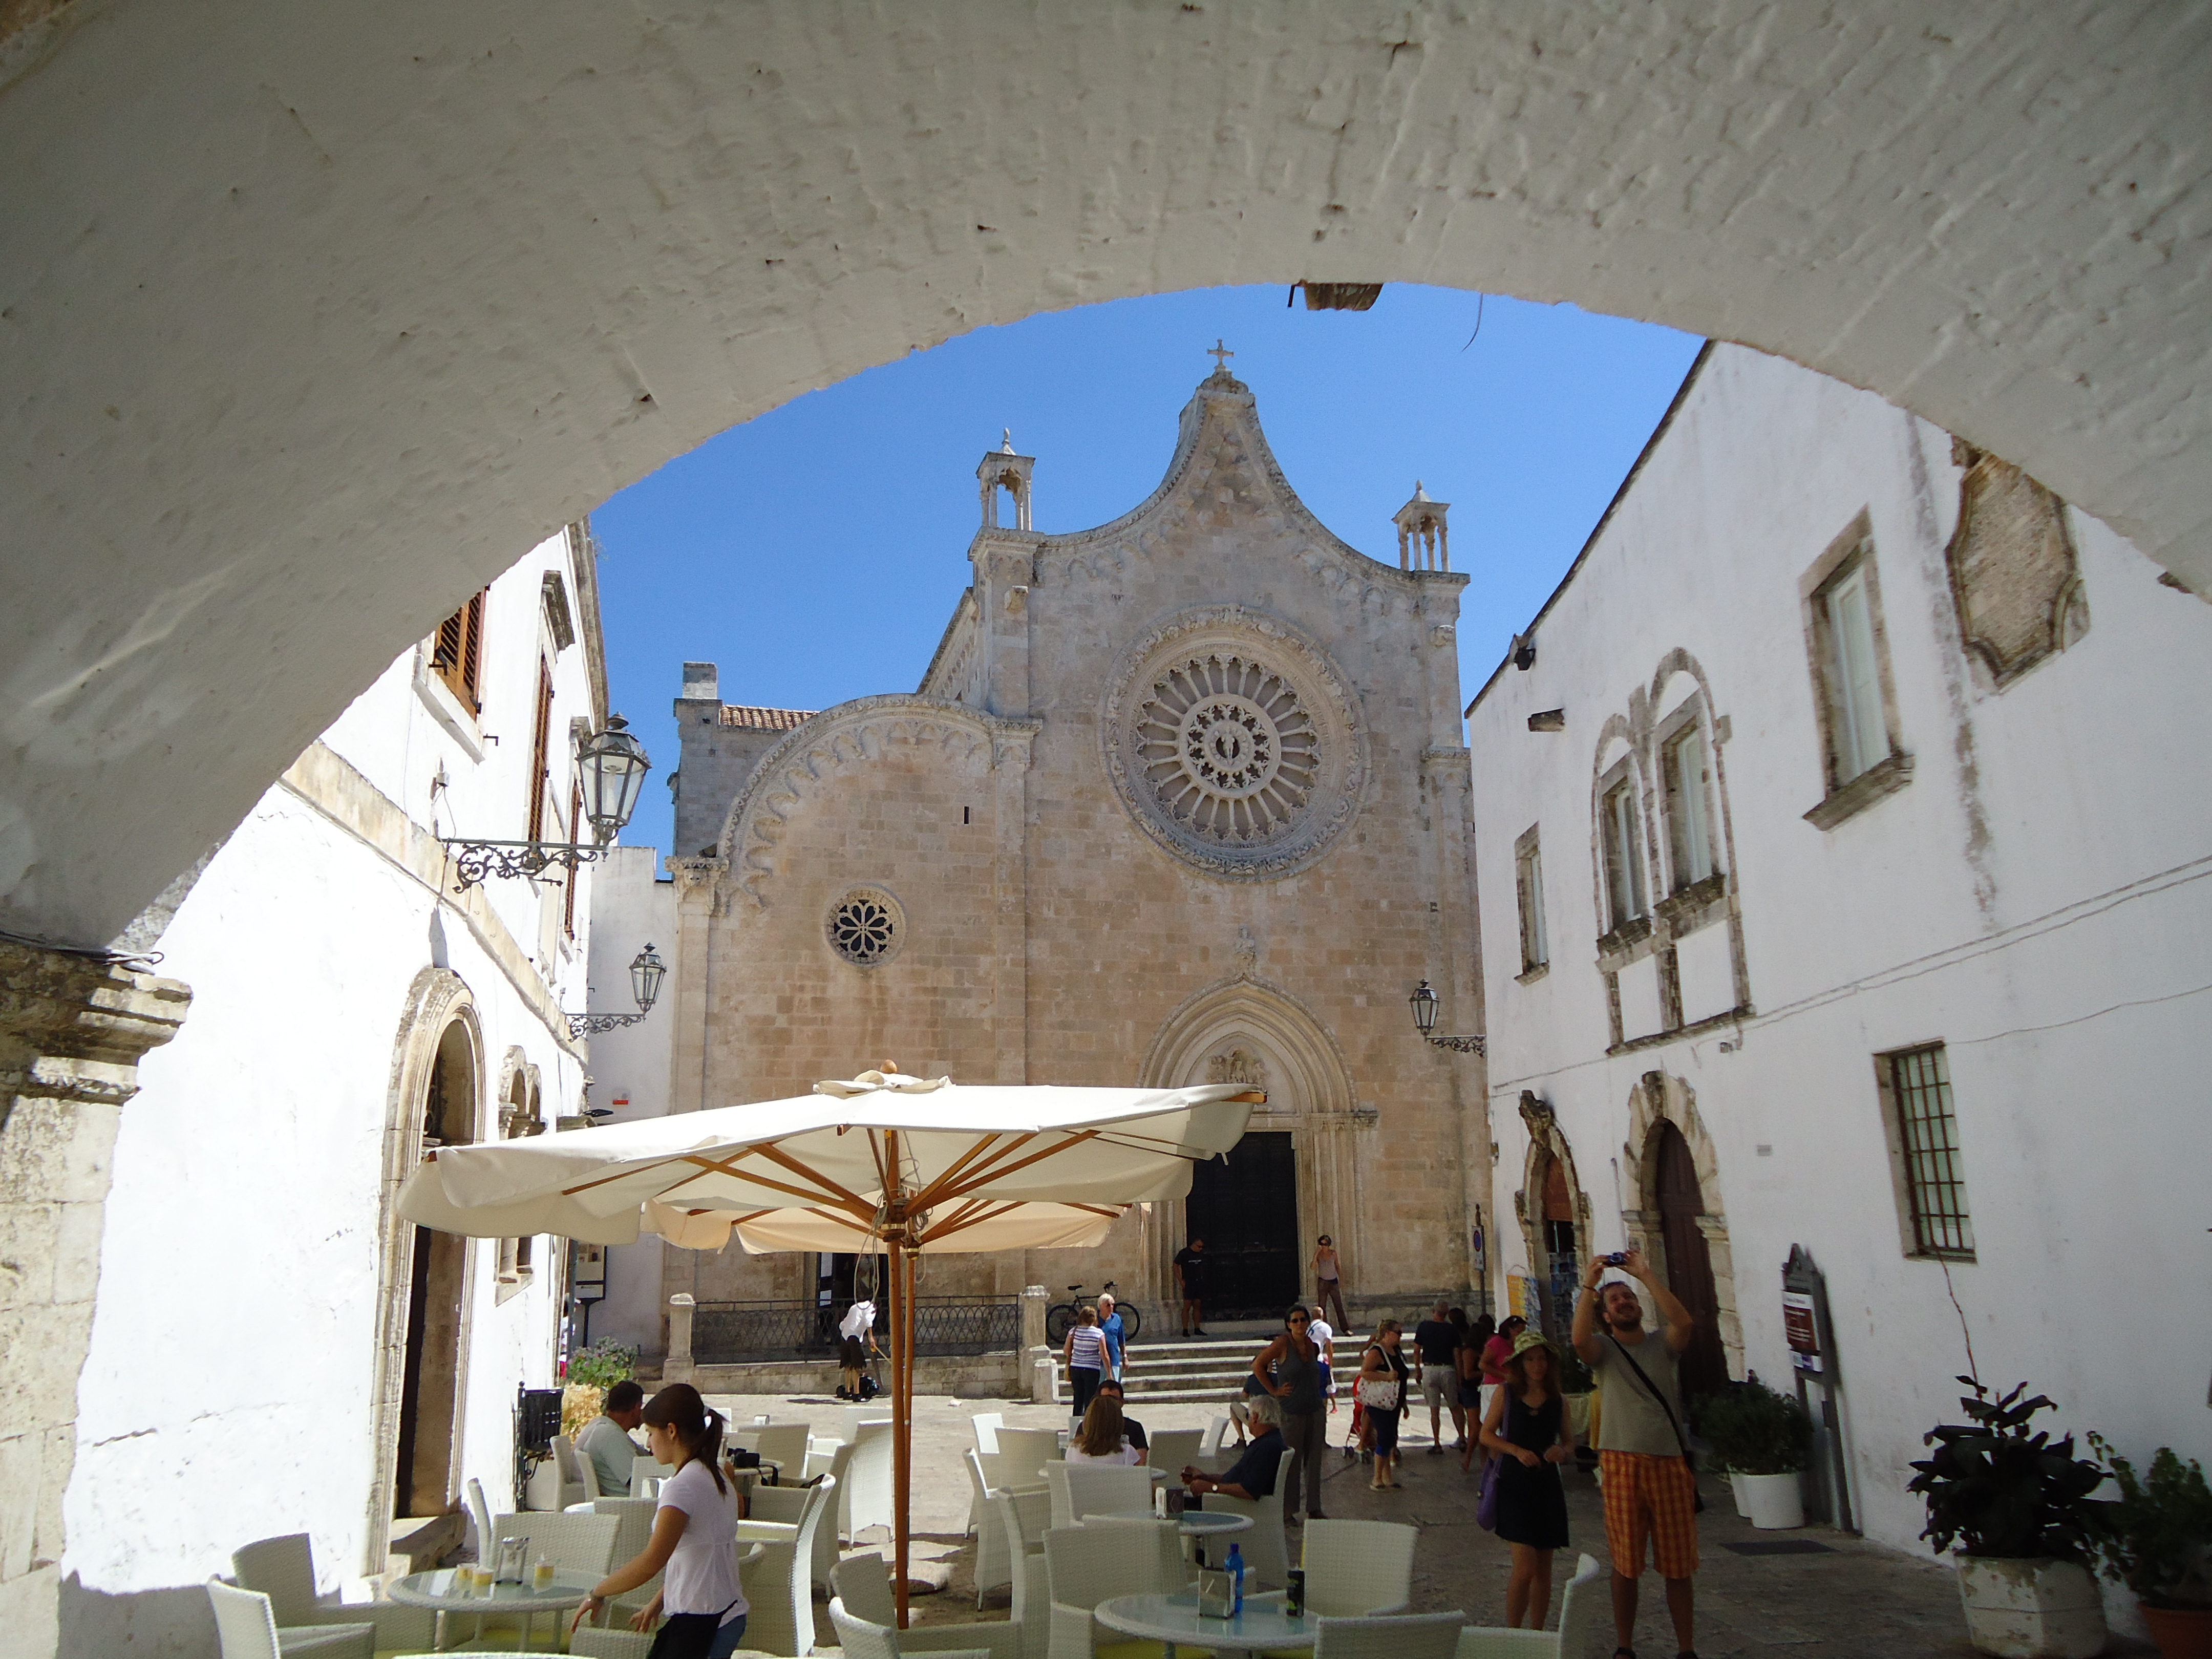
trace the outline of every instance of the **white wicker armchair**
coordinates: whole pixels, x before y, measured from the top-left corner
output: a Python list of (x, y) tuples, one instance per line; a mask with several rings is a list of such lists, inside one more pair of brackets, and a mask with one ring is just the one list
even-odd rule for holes
[(310, 1537), (302, 1533), (257, 1540), (240, 1547), (231, 1557), (237, 1586), (268, 1597), (275, 1625), (280, 1629), (366, 1624), (374, 1626), (376, 1649), (422, 1648), (434, 1644), (434, 1615), (428, 1610), (386, 1602), (343, 1603), (334, 1598), (318, 1597)]
[(1413, 1565), (1419, 1530), (1413, 1526), (1382, 1521), (1324, 1519), (1309, 1521), (1304, 1532), (1302, 1564), (1306, 1576), (1306, 1606), (1316, 1615), (1330, 1618), (1363, 1618), (1401, 1612), (1410, 1605)]
[[(841, 1561), (836, 1574), (836, 1595), (830, 1605), (834, 1623), (842, 1607), (848, 1619), (867, 1626), (863, 1644), (876, 1640), (871, 1633), (880, 1630), (894, 1656), (927, 1654), (939, 1659), (953, 1654), (988, 1656), (988, 1659), (1022, 1659), (1022, 1632), (1018, 1621), (1003, 1621), (921, 1626), (898, 1631), (895, 1600), (887, 1562), (879, 1554), (866, 1552)], [(836, 1624), (848, 1659), (861, 1659), (843, 1622)]]
[(1453, 1659), (1466, 1617), (1462, 1610), (1441, 1613), (1355, 1618), (1318, 1618), (1314, 1659)]
[(1249, 1570), (1262, 1585), (1277, 1589), (1287, 1584), (1289, 1556), (1283, 1516), (1283, 1497), (1279, 1487), (1267, 1498), (1256, 1500), (1239, 1499), (1214, 1491), (1206, 1494), (1202, 1504), (1206, 1510), (1251, 1515), (1255, 1522), (1251, 1530), (1234, 1536)]
[(276, 1622), (268, 1595), (210, 1580), (206, 1587), (215, 1615), (222, 1659), (373, 1659), (376, 1648), (376, 1627), (368, 1622), (280, 1629)]
[[(1043, 1536), (1051, 1601), (1047, 1659), (1094, 1659), (1099, 1628), (1094, 1615), (1099, 1603), (1126, 1595), (1167, 1592), (1182, 1588), (1179, 1583), (1163, 1583), (1153, 1555), (1147, 1553), (1133, 1559), (1126, 1535), (1118, 1528), (1079, 1527), (1049, 1528)], [(1126, 1638), (1109, 1634), (1108, 1641), (1120, 1645)]]
[(1610, 1606), (1609, 1589), (1601, 1581), (1608, 1577), (1608, 1570), (1589, 1554), (1582, 1554), (1562, 1596), (1558, 1628), (1551, 1632), (1498, 1627), (1468, 1626), (1462, 1631), (1455, 1651), (1455, 1659), (1582, 1659), (1591, 1649), (1593, 1634)]
[[(738, 1543), (761, 1546), (740, 1561), (741, 1582), (751, 1609), (745, 1640), (750, 1649), (801, 1659), (811, 1653), (817, 1638), (811, 1597), (816, 1531), (834, 1514), (838, 1488), (827, 1478), (812, 1486), (792, 1489), (799, 1498), (799, 1518), (791, 1523), (749, 1519), (738, 1523)], [(759, 1488), (754, 1494), (757, 1516), (763, 1495), (782, 1488)]]

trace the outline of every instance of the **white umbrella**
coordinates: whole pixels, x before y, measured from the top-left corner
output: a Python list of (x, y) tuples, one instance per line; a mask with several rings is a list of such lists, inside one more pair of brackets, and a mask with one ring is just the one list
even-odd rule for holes
[(889, 1066), (848, 1081), (819, 1083), (811, 1095), (526, 1139), (434, 1149), (402, 1189), (399, 1213), (421, 1225), (471, 1237), (506, 1237), (548, 1233), (605, 1244), (630, 1243), (645, 1229), (689, 1249), (720, 1249), (733, 1230), (748, 1250), (888, 1250), (896, 1486), (896, 1584), (904, 1623), (910, 1474), (915, 1254), (1095, 1245), (1131, 1203), (1182, 1198), (1189, 1190), (1192, 1163), (1233, 1148), (1264, 1094), (1238, 1083), (1159, 1090), (957, 1085), (903, 1076)]

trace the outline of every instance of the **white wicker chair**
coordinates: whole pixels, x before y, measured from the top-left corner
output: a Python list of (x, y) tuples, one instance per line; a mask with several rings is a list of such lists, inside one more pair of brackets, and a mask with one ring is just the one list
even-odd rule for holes
[(1593, 1635), (1610, 1607), (1609, 1587), (1603, 1583), (1609, 1571), (1590, 1555), (1582, 1554), (1562, 1595), (1558, 1628), (1551, 1631), (1468, 1626), (1460, 1632), (1454, 1659), (1581, 1659), (1591, 1650)]
[(369, 1622), (281, 1629), (276, 1625), (267, 1595), (240, 1589), (210, 1579), (206, 1587), (215, 1614), (222, 1659), (295, 1659), (309, 1655), (313, 1659), (373, 1659), (376, 1650), (376, 1626)]
[(629, 1495), (636, 1498), (652, 1498), (657, 1495), (658, 1487), (648, 1487), (644, 1482), (672, 1477), (677, 1472), (675, 1467), (661, 1463), (649, 1455), (634, 1458)]
[(999, 1430), (997, 1436), (1002, 1486), (1013, 1488), (1042, 1484), (1046, 1465), (1060, 1458), (1060, 1448), (1055, 1431), (1008, 1426)]
[[(790, 1528), (789, 1537), (796, 1538), (796, 1529), (804, 1522), (818, 1489), (826, 1488), (833, 1495), (837, 1489), (835, 1476), (824, 1476), (811, 1486), (761, 1486), (753, 1491), (749, 1519), (740, 1525), (739, 1538), (767, 1541), (784, 1536), (764, 1530), (769, 1525)], [(810, 1582), (827, 1595), (830, 1593), (830, 1576), (839, 1559), (838, 1544), (834, 1524), (835, 1504), (833, 1497), (820, 1503), (823, 1519), (813, 1528), (807, 1566)]]
[[(901, 1632), (891, 1626), (855, 1617), (839, 1598), (833, 1598), (828, 1606), (830, 1620), (847, 1659), (902, 1659), (902, 1656), (927, 1652), (939, 1659), (994, 1659), (994, 1650), (988, 1648), (965, 1649), (918, 1645), (915, 1639), (926, 1633), (919, 1628)], [(964, 1626), (952, 1628), (970, 1632), (1002, 1626)]]
[(478, 1560), (490, 1560), (489, 1540), (492, 1535), (490, 1511), (479, 1478), (470, 1477), (465, 1486), (466, 1508), (475, 1535), (473, 1544)]
[(796, 1485), (805, 1479), (806, 1457), (811, 1435), (810, 1424), (804, 1422), (773, 1423), (758, 1430), (757, 1449), (763, 1461), (778, 1464), (781, 1481)]
[(1006, 1542), (1013, 1563), (1012, 1620), (1022, 1628), (1022, 1659), (1044, 1659), (1049, 1635), (1049, 1583), (1042, 1540), (1049, 1523), (1049, 1494), (1042, 1489), (1017, 1492), (994, 1491), (991, 1494), (992, 1519)]
[(887, 1418), (860, 1422), (853, 1438), (854, 1454), (847, 1467), (847, 1478), (840, 1488), (836, 1529), (848, 1543), (858, 1543), (859, 1533), (876, 1526), (891, 1529), (895, 1518), (895, 1486), (891, 1424)]
[(605, 1495), (600, 1487), (596, 1463), (587, 1455), (572, 1453), (579, 1480), (583, 1488), (583, 1498), (578, 1501), (594, 1502)]
[(1382, 1521), (1322, 1519), (1308, 1521), (1302, 1548), (1308, 1608), (1317, 1615), (1330, 1618), (1366, 1618), (1401, 1612), (1410, 1606), (1413, 1556), (1419, 1533), (1414, 1526)]
[(647, 1659), (656, 1637), (652, 1633), (640, 1633), (629, 1630), (624, 1620), (624, 1627), (599, 1629), (587, 1625), (578, 1628), (569, 1638), (568, 1652), (580, 1659)]
[(586, 1501), (597, 1493), (586, 1489), (579, 1466), (582, 1460), (578, 1457), (571, 1437), (563, 1433), (552, 1437), (550, 1445), (558, 1477), (558, 1487), (554, 1509), (565, 1510), (568, 1505)]
[(1147, 1464), (1152, 1468), (1166, 1469), (1174, 1476), (1186, 1466), (1194, 1464), (1203, 1454), (1205, 1430), (1162, 1430), (1150, 1433)]
[(983, 1455), (969, 1449), (962, 1455), (971, 1484), (971, 1512), (980, 1516), (975, 1572), (977, 1606), (980, 1609), (988, 1591), (1012, 1583), (1014, 1554), (1012, 1543), (991, 1511), (991, 1492), (982, 1470)]
[[(841, 1605), (850, 1620), (883, 1631), (896, 1655), (986, 1653), (993, 1659), (1022, 1659), (1022, 1631), (1016, 1621), (920, 1626), (897, 1631), (896, 1605), (888, 1565), (880, 1554), (871, 1552), (856, 1554), (840, 1563), (836, 1572), (836, 1594), (830, 1606), (834, 1623)], [(858, 1652), (842, 1623), (836, 1626), (849, 1659), (858, 1659)]]
[(295, 1533), (245, 1545), (232, 1553), (234, 1580), (240, 1588), (267, 1596), (276, 1626), (280, 1629), (367, 1623), (374, 1626), (376, 1650), (429, 1647), (434, 1643), (434, 1616), (428, 1610), (383, 1602), (345, 1604), (333, 1598), (318, 1597), (310, 1536)]
[[(1050, 1528), (1043, 1536), (1051, 1601), (1047, 1659), (1094, 1659), (1099, 1629), (1093, 1613), (1100, 1602), (1126, 1595), (1180, 1591), (1182, 1583), (1163, 1579), (1156, 1556), (1149, 1552), (1133, 1558), (1126, 1535), (1118, 1527)], [(1127, 1638), (1109, 1632), (1105, 1638), (1109, 1644), (1123, 1645)]]
[(996, 1440), (997, 1432), (1005, 1426), (1003, 1413), (994, 1412), (971, 1415), (976, 1450), (994, 1454), (999, 1449)]
[(1045, 1481), (1052, 1495), (1052, 1517), (1054, 1526), (1075, 1525), (1091, 1515), (1150, 1516), (1152, 1512), (1152, 1481), (1149, 1469), (1131, 1466), (1070, 1464), (1062, 1462), (1049, 1463), (1044, 1468)]
[(1318, 1618), (1314, 1659), (1453, 1659), (1465, 1620), (1463, 1611), (1397, 1617)]
[[(798, 1521), (784, 1523), (749, 1520), (738, 1523), (738, 1543), (757, 1543), (761, 1548), (740, 1560), (741, 1582), (751, 1609), (745, 1640), (750, 1649), (801, 1659), (811, 1653), (816, 1640), (811, 1589), (816, 1532), (835, 1511), (837, 1488), (827, 1479), (815, 1486), (791, 1490), (801, 1498)], [(753, 1495), (757, 1516), (764, 1495), (786, 1490), (760, 1487)]]
[(1283, 1514), (1283, 1499), (1280, 1486), (1267, 1498), (1255, 1500), (1240, 1499), (1215, 1492), (1206, 1493), (1201, 1506), (1206, 1510), (1245, 1514), (1255, 1517), (1252, 1529), (1233, 1535), (1249, 1571), (1260, 1583), (1270, 1588), (1280, 1588), (1288, 1583), (1289, 1556)]
[(1225, 1415), (1212, 1418), (1203, 1433), (1199, 1451), (1200, 1458), (1211, 1458), (1218, 1453), (1224, 1437), (1231, 1425), (1231, 1419)]
[(1190, 1588), (1194, 1580), (1195, 1567), (1186, 1557), (1176, 1522), (1146, 1515), (1093, 1514), (1079, 1523), (1086, 1528), (1097, 1529), (1124, 1540), (1132, 1560), (1148, 1554), (1152, 1558), (1150, 1568), (1165, 1593), (1178, 1593)]
[[(495, 1558), (498, 1542), (514, 1536), (528, 1540), (526, 1559), (532, 1565), (542, 1555), (557, 1569), (605, 1577), (616, 1564), (615, 1543), (622, 1519), (613, 1515), (520, 1511), (493, 1517), (493, 1552), (480, 1558), (488, 1561)], [(484, 1619), (495, 1628), (509, 1628), (517, 1621), (523, 1626), (526, 1641), (535, 1629), (537, 1615), (507, 1608)], [(552, 1615), (556, 1630), (567, 1621), (566, 1612)]]

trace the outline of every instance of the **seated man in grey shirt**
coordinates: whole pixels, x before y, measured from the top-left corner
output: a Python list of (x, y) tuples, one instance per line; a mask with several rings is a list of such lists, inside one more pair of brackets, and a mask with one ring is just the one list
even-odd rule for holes
[(643, 1422), (644, 1393), (639, 1382), (626, 1379), (614, 1384), (607, 1392), (601, 1413), (579, 1433), (574, 1444), (578, 1453), (592, 1462), (601, 1495), (608, 1497), (629, 1497), (635, 1459), (650, 1455), (647, 1448), (637, 1443), (629, 1434)]

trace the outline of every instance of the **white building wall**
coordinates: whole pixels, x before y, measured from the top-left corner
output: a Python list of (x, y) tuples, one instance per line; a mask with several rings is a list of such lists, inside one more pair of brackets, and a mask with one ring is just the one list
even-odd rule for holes
[[(674, 882), (658, 874), (659, 851), (652, 847), (620, 847), (595, 871), (590, 975), (594, 1012), (628, 1012), (635, 1006), (629, 965), (649, 943), (672, 968), (678, 953)], [(611, 1111), (610, 1122), (664, 1115), (670, 1110), (676, 1005), (672, 975), (654, 1009), (642, 1022), (592, 1037), (589, 1105)], [(607, 1297), (592, 1312), (587, 1334), (592, 1341), (612, 1338), (654, 1356), (665, 1352), (665, 1318), (660, 1298), (664, 1243), (648, 1233), (634, 1243), (607, 1249)]]
[[(203, 1582), (247, 1540), (307, 1531), (325, 1592), (385, 1566), (378, 1481), (393, 1457), (374, 1414), (382, 1319), (380, 1207), (403, 1011), (419, 974), (442, 968), (466, 985), (483, 1036), (476, 1133), (500, 1134), (496, 1086), (506, 1062), (536, 1068), (544, 1121), (581, 1109), (586, 1054), (556, 1015), (584, 1006), (590, 890), (580, 889), (574, 940), (562, 934), (560, 889), (499, 880), (459, 901), (428, 829), (516, 839), (524, 835), (545, 572), (578, 580), (567, 537), (551, 538), (494, 586), (488, 603), (482, 720), (457, 734), (418, 687), (415, 652), (383, 675), (216, 852), (161, 938), (165, 969), (193, 986), (192, 1013), (177, 1039), (145, 1066), (116, 1146), (91, 1346), (80, 1385), (77, 1461), (66, 1496), (63, 1650), (199, 1656), (216, 1650)], [(499, 1241), (468, 1243), (458, 1484), (480, 1479), (495, 1511), (513, 1508), (514, 1390), (554, 1382), (562, 1276), (554, 1240), (538, 1239), (527, 1280), (498, 1283)], [(586, 655), (599, 649), (595, 633), (556, 655), (552, 769), (565, 779), (571, 715), (597, 720)]]
[[(1840, 1352), (1854, 1503), (1869, 1534), (1910, 1548), (1925, 1516), (1903, 1489), (1926, 1428), (1954, 1416), (1968, 1334), (1981, 1376), (2001, 1387), (2025, 1378), (2057, 1401), (2066, 1429), (2098, 1429), (2140, 1457), (2161, 1444), (2212, 1459), (2204, 1347), (2185, 1322), (2154, 1316), (2160, 1297), (2208, 1267), (2202, 1182), (2212, 1162), (2212, 1121), (2203, 1111), (2212, 921), (2212, 736), (2178, 716), (2212, 666), (2212, 618), (2122, 539), (2080, 512), (2069, 514), (2092, 620), (2087, 636), (1997, 693), (1970, 667), (1960, 642), (1944, 556), (1960, 499), (1947, 436), (1879, 400), (1775, 359), (1717, 348), (1535, 631), (1535, 666), (1502, 669), (1469, 711), (1497, 1162), (1498, 1273), (1529, 1268), (1512, 1216), (1529, 1145), (1516, 1103), (1529, 1089), (1553, 1105), (1591, 1208), (1595, 1250), (1627, 1243), (1621, 1212), (1641, 1207), (1628, 1114), (1640, 1077), (1656, 1069), (1686, 1086), (1712, 1146), (1742, 1336), (1731, 1364), (1788, 1386), (1778, 1276), (1793, 1243), (1825, 1268)], [(1678, 647), (1698, 661), (1727, 730), (1718, 749), (1753, 1015), (1736, 1024), (1610, 1054), (1591, 818), (1601, 727), (1641, 693), (1662, 717), (1692, 684), (1652, 684), (1662, 655)], [(1903, 744), (1915, 763), (1907, 785), (1825, 832), (1804, 819), (1824, 787), (1800, 591), (1778, 572), (1808, 569), (1863, 509), (1871, 522)], [(1946, 1043), (1978, 1259), (1950, 1266), (1906, 1256), (1873, 1056), (1935, 1040)], [(1540, 825), (1551, 966), (1522, 976), (1513, 846)], [(1706, 1012), (1727, 930), (1716, 923), (1683, 942), (1686, 1018)], [(1529, 714), (1565, 708), (1564, 732), (1531, 732)]]

